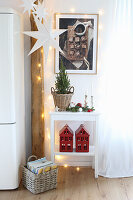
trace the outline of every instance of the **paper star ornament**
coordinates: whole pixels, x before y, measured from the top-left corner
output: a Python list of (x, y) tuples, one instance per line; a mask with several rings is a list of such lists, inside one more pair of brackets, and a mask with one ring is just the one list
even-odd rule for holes
[(56, 50), (62, 52), (60, 53), (64, 54), (56, 40), (57, 37), (66, 31), (66, 29), (60, 30), (52, 30), (51, 22), (51, 18), (47, 20), (49, 21), (44, 25), (44, 24), (42, 24), (40, 20), (39, 20), (34, 16), (35, 17), (35, 21), (38, 29), (38, 31), (33, 31), (25, 32), (23, 33), (29, 36), (37, 39), (36, 43), (35, 44), (31, 50), (29, 54), (29, 55), (36, 51), (38, 49), (43, 46), (44, 50), (45, 57), (45, 61), (47, 61), (49, 49), (49, 46), (53, 46)]
[(37, 7), (36, 5), (36, 10), (35, 8), (34, 14), (37, 15), (37, 19), (38, 17), (41, 22), (42, 20), (43, 18), (46, 22), (46, 17), (48, 14), (46, 10), (44, 0), (42, 4), (41, 4), (39, 0)]
[(37, 6), (34, 4), (36, 0), (21, 0), (23, 3), (24, 4), (20, 6), (23, 7), (24, 7), (24, 14), (27, 10), (29, 14), (30, 17), (31, 11), (31, 10), (34, 11), (34, 8)]

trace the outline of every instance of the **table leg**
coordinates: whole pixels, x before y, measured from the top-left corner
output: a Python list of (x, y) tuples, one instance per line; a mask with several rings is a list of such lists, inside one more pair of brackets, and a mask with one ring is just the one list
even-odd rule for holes
[(95, 178), (98, 178), (98, 118), (96, 118), (96, 127), (95, 140)]
[(50, 129), (51, 139), (51, 160), (54, 164), (55, 160), (54, 150), (55, 146), (54, 148), (54, 141), (55, 143), (54, 138), (54, 121), (55, 120), (51, 119)]

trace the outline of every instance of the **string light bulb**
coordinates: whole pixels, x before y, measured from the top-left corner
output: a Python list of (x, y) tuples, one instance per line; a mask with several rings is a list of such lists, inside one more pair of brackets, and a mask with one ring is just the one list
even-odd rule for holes
[(38, 67), (41, 67), (41, 63), (38, 63)]
[(75, 11), (75, 8), (71, 8), (70, 11), (72, 13), (76, 12)]
[(48, 100), (52, 100), (52, 95), (49, 95), (48, 98)]
[(103, 25), (101, 23), (99, 26), (99, 30), (103, 30)]
[(48, 138), (50, 141), (50, 134), (48, 134)]
[(42, 118), (43, 120), (44, 118), (44, 114), (43, 112), (41, 116)]
[(81, 169), (78, 167), (75, 169), (78, 171)]
[(41, 51), (42, 55), (44, 53), (43, 49), (42, 47)]
[(57, 155), (56, 158), (58, 160), (62, 159), (61, 158), (61, 156)]
[(102, 9), (99, 10), (99, 15), (102, 16), (104, 15), (104, 10)]
[(37, 76), (37, 80), (40, 81), (41, 81), (41, 77), (39, 76)]
[(66, 164), (63, 166), (66, 168), (69, 166)]
[(50, 45), (49, 50), (52, 50), (52, 46), (51, 47)]

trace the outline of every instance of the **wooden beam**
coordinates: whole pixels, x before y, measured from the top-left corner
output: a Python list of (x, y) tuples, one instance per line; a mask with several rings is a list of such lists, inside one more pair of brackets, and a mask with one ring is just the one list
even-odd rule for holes
[[(36, 155), (39, 158), (44, 157), (44, 72), (43, 53), (43, 48), (38, 49), (38, 50), (31, 54), (31, 81), (32, 89), (31, 87), (32, 92), (31, 97), (32, 95), (32, 111), (31, 115), (32, 126), (31, 131), (32, 129), (32, 154)], [(32, 31), (36, 31), (37, 29), (32, 13), (30, 18), (31, 24), (31, 29)], [(31, 48), (32, 48), (36, 41), (36, 39), (32, 38), (31, 39)]]

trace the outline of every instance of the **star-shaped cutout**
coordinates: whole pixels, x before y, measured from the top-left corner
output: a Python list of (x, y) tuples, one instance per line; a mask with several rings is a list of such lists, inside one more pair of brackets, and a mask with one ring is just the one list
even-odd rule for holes
[(59, 51), (63, 54), (64, 54), (56, 40), (56, 38), (60, 36), (60, 35), (66, 31), (67, 31), (67, 29), (59, 30), (52, 30), (51, 19), (50, 17), (47, 22), (46, 24), (45, 22), (45, 25), (40, 22), (42, 21), (38, 20), (34, 15), (35, 20), (38, 30), (39, 31), (33, 31), (25, 32), (23, 33), (29, 36), (37, 39), (37, 41), (31, 50), (29, 54), (29, 55), (36, 51), (38, 49), (43, 46), (44, 50), (45, 57), (45, 61), (47, 61), (49, 49), (49, 46), (53, 46), (55, 49)]
[(45, 16), (46, 17), (48, 14), (46, 11), (44, 0), (42, 4), (41, 4), (39, 0), (37, 7), (36, 5), (36, 8), (34, 12), (35, 15), (37, 15), (37, 19), (38, 17), (41, 22), (43, 18), (46, 22)]
[(34, 4), (36, 0), (21, 0), (23, 3), (24, 4), (20, 6), (23, 7), (24, 7), (24, 14), (27, 10), (29, 14), (30, 17), (31, 11), (31, 10), (34, 11), (34, 8), (37, 6)]

